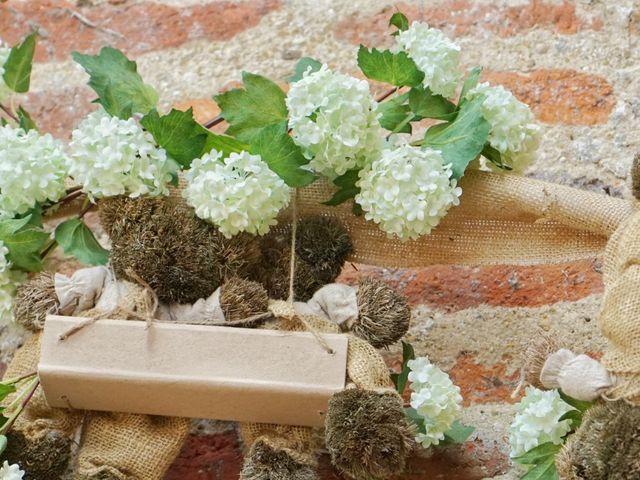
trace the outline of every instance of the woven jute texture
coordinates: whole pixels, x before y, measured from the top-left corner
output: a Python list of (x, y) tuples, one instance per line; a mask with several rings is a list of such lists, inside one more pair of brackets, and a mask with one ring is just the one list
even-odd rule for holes
[(636, 213), (624, 222), (612, 236), (605, 252), (604, 278), (605, 292), (599, 319), (601, 331), (610, 342), (610, 346), (602, 360), (604, 366), (617, 378), (617, 384), (605, 395), (611, 399), (623, 399), (640, 407), (640, 213)]
[[(38, 388), (32, 398), (14, 424), (13, 429), (22, 433), (28, 440), (37, 440), (52, 431), (57, 431), (67, 435), (72, 435), (82, 421), (83, 413), (71, 410), (55, 408), (51, 408), (47, 403), (41, 387)], [(16, 353), (5, 372), (4, 379), (16, 378), (36, 371), (39, 359), (41, 334), (37, 333), (30, 337)], [(7, 398), (7, 403), (12, 402), (13, 396)]]
[[(354, 246), (354, 254), (350, 257), (351, 261), (367, 264), (402, 268), (441, 264), (542, 264), (564, 262), (600, 255), (609, 237), (621, 222), (636, 209), (635, 203), (594, 193), (514, 175), (469, 171), (461, 181), (462, 193), (460, 206), (451, 208), (439, 226), (430, 233), (415, 241), (402, 241), (391, 239), (375, 224), (352, 214), (350, 201), (335, 208), (322, 205), (336, 190), (326, 182), (318, 181), (300, 190), (297, 201), (299, 215), (316, 214), (338, 218), (350, 233)], [(289, 208), (280, 218), (281, 227), (289, 221), (292, 212)]]

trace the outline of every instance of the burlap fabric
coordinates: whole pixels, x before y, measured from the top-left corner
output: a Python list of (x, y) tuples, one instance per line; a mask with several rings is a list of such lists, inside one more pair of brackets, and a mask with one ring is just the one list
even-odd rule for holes
[[(306, 427), (271, 424), (245, 423), (240, 425), (240, 432), (246, 447), (250, 448), (257, 440), (261, 440), (273, 448), (286, 451), (295, 461), (303, 465), (316, 466), (317, 462), (314, 453), (323, 443), (323, 437), (322, 430)], [(387, 389), (391, 390), (388, 368), (379, 353), (367, 342), (350, 334), (347, 355), (347, 372), (349, 387), (377, 390)], [(290, 303), (283, 301), (270, 301), (270, 311), (274, 314), (275, 320), (264, 325), (263, 328), (291, 331), (308, 331), (310, 327), (320, 334), (325, 333), (340, 333), (340, 329), (335, 323), (317, 316), (296, 314)]]
[[(33, 441), (45, 436), (52, 431), (57, 431), (67, 436), (71, 436), (82, 422), (83, 412), (56, 408), (51, 408), (47, 403), (41, 387), (38, 388), (32, 398), (14, 424), (13, 429), (23, 434), (26, 439)], [(4, 379), (16, 378), (36, 371), (40, 354), (40, 333), (36, 333), (30, 337), (16, 353), (9, 365), (4, 375)], [(13, 395), (5, 400), (7, 404), (12, 401)]]
[(602, 359), (602, 363), (617, 379), (616, 385), (606, 393), (606, 397), (612, 399), (623, 399), (640, 407), (640, 213), (635, 213), (623, 223), (612, 236), (605, 251), (604, 279), (605, 291), (599, 319), (601, 330), (610, 342), (610, 347)]
[[(190, 421), (184, 418), (173, 418), (131, 414), (102, 412), (91, 412), (88, 417), (83, 434), (83, 441), (78, 456), (77, 474), (81, 479), (102, 473), (108, 473), (121, 480), (160, 480), (177, 455), (189, 431)], [(126, 295), (115, 299), (118, 305), (113, 308), (113, 299), (102, 303), (102, 307), (83, 312), (78, 315), (102, 318), (141, 319), (153, 314), (152, 309), (154, 302), (150, 293), (142, 287), (127, 282)]]

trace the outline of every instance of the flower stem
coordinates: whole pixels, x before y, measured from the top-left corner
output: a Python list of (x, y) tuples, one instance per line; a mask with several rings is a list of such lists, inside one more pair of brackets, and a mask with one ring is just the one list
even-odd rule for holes
[(12, 407), (14, 403), (19, 402), (19, 405), (0, 430), (0, 435), (6, 435), (11, 429), (16, 420), (29, 402), (35, 393), (40, 384), (39, 378), (35, 377), (30, 383), (19, 395), (10, 407)]
[(17, 117), (9, 108), (4, 105), (0, 104), (0, 108), (8, 117), (14, 121), (14, 122), (19, 123), (19, 119)]
[(20, 382), (31, 377), (33, 377), (38, 373), (34, 371), (34, 372), (29, 373), (16, 378), (5, 380), (2, 381), (3, 384), (15, 384)]

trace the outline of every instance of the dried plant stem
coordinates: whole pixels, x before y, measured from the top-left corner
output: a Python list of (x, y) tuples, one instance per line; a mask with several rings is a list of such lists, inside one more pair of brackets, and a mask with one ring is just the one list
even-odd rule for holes
[(15, 384), (27, 379), (28, 379), (37, 375), (37, 371), (34, 371), (16, 378), (5, 380), (2, 381), (3, 384)]
[[(11, 429), (16, 420), (32, 398), (40, 384), (39, 378), (35, 377), (28, 385), (18, 396), (7, 409), (8, 410), (15, 408), (15, 410), (0, 430), (0, 435), (6, 435)], [(16, 409), (15, 404), (18, 404)]]
[(0, 104), (0, 108), (8, 117), (14, 121), (14, 122), (19, 123), (19, 119), (18, 118), (9, 108), (4, 105)]

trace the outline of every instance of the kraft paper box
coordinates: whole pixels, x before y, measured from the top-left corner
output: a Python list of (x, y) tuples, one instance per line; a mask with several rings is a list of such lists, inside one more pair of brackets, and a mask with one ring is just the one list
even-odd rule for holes
[(47, 401), (55, 407), (227, 420), (313, 426), (322, 426), (330, 397), (345, 387), (347, 348), (348, 339), (345, 335), (322, 334), (335, 353), (328, 354), (310, 333), (304, 333), (166, 323), (154, 323), (148, 330), (144, 321), (100, 320), (60, 342), (59, 336), (86, 319), (50, 315), (45, 323), (39, 368), (39, 376)]

